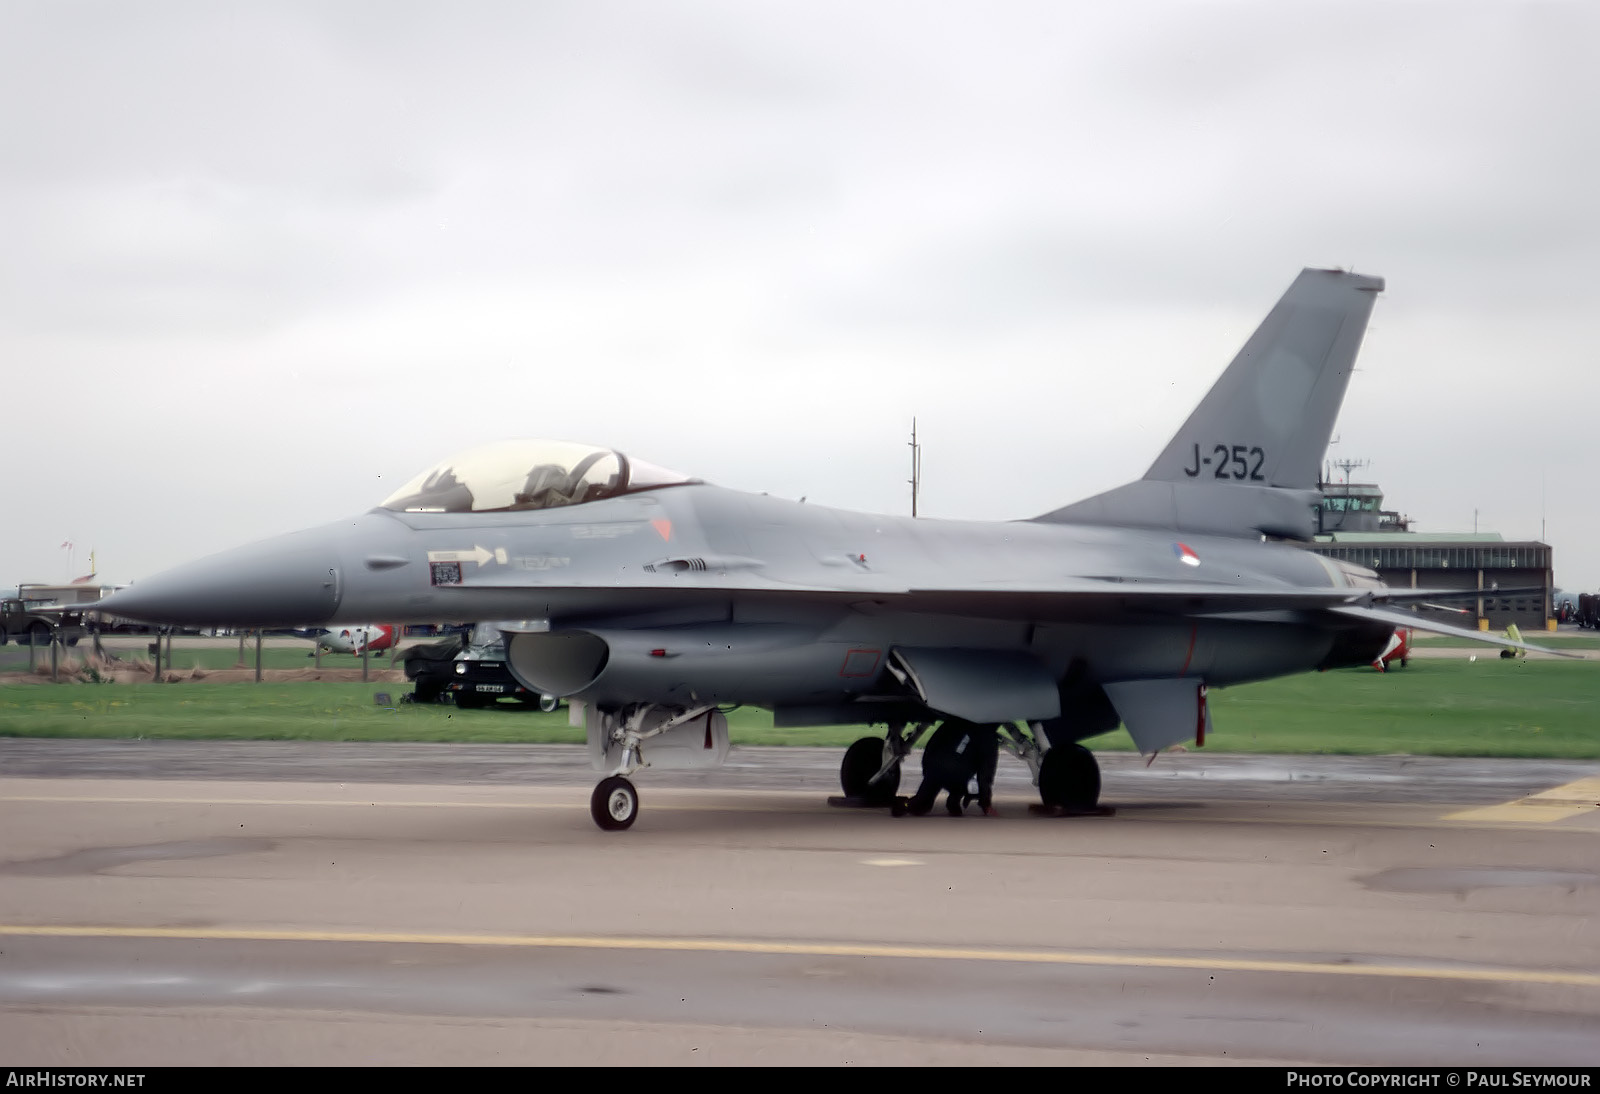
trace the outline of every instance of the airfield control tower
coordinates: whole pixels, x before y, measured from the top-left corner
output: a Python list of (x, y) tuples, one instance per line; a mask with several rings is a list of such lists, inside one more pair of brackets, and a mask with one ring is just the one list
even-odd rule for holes
[[(1484, 589), (1485, 596), (1451, 605), (1468, 613), (1423, 606), (1421, 612), (1457, 626), (1470, 625), (1473, 618), (1480, 629), (1501, 630), (1513, 623), (1523, 630), (1544, 629), (1552, 625), (1553, 566), (1551, 546), (1537, 541), (1507, 542), (1499, 533), (1411, 533), (1412, 520), (1397, 511), (1383, 509), (1383, 489), (1372, 483), (1333, 482), (1321, 484), (1322, 498), (1317, 510), (1318, 533), (1311, 551), (1373, 569), (1391, 587)], [(1542, 587), (1543, 595), (1498, 596), (1494, 589)]]

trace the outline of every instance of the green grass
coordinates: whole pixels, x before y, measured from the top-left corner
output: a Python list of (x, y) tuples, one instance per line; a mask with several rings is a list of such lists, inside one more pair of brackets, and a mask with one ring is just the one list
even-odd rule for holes
[[(1415, 660), (1405, 669), (1382, 674), (1363, 669), (1297, 676), (1211, 692), (1215, 729), (1206, 749), (1230, 752), (1388, 754), (1600, 758), (1600, 663), (1488, 659)], [(0, 685), (0, 735), (45, 737), (517, 742), (582, 742), (582, 730), (568, 727), (566, 710), (551, 714), (512, 709), (459, 711), (445, 704), (375, 706), (373, 694), (385, 691), (397, 700), (408, 688), (406, 684), (280, 683), (203, 683), (99, 685)], [(764, 711), (739, 709), (728, 717), (734, 744), (844, 745), (871, 731), (858, 726), (776, 730)], [(1119, 732), (1089, 742), (1103, 751), (1132, 749), (1126, 734)]]
[(411, 688), (407, 683), (264, 682), (224, 683), (191, 682), (178, 684), (78, 685), (0, 685), (0, 735), (45, 737), (332, 740), (361, 741), (469, 741), (534, 742), (583, 741), (583, 730), (567, 728), (567, 711), (550, 714), (510, 709), (460, 711), (449, 705), (396, 703), (391, 707), (377, 706), (373, 696), (384, 692), (396, 701)]
[[(198, 667), (211, 670), (255, 667), (255, 646), (247, 643), (242, 664), (234, 644), (204, 648), (173, 647), (170, 666), (173, 671), (182, 671)], [(295, 647), (263, 647), (262, 654), (262, 669), (301, 669), (318, 667), (308, 642)], [(0, 665), (0, 673), (26, 673), (28, 665), (26, 649), (9, 645), (2, 648), (8, 655)], [(321, 668), (359, 669), (362, 662), (360, 656), (324, 651), (321, 660)], [(125, 661), (137, 659), (147, 663), (153, 660), (142, 645), (137, 651), (121, 648), (107, 650)], [(63, 666), (70, 660), (80, 664), (92, 650), (91, 643), (84, 641), (68, 651)], [(389, 650), (370, 655), (369, 668), (372, 672), (390, 668)], [(39, 649), (36, 655), (37, 665), (48, 672), (50, 654), (48, 649)]]
[(1415, 659), (1408, 667), (1383, 674), (1361, 669), (1298, 676), (1214, 692), (1213, 719), (1217, 726), (1216, 747), (1225, 751), (1600, 758), (1600, 664), (1593, 662), (1502, 660), (1497, 657), (1478, 661)]

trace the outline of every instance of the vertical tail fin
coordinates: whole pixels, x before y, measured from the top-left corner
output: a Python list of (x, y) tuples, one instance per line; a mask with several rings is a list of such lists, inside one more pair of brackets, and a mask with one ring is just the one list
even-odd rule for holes
[(1382, 279), (1350, 273), (1304, 269), (1143, 477), (1148, 480), (1171, 482), (1241, 482), (1303, 490), (1318, 486), (1320, 466)]
[(1310, 538), (1320, 461), (1326, 449), (1382, 279), (1339, 271), (1304, 269), (1141, 479), (1035, 519), (1046, 521), (1097, 523), (1233, 535), (1276, 535)]

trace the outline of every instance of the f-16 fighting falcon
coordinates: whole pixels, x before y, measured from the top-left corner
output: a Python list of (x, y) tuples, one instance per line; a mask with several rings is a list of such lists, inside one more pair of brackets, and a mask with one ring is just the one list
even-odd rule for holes
[(531, 691), (566, 698), (584, 722), (599, 781), (590, 804), (603, 829), (628, 829), (640, 811), (632, 776), (642, 768), (714, 766), (729, 750), (725, 710), (739, 704), (770, 709), (778, 726), (883, 725), (884, 737), (864, 737), (845, 753), (840, 778), (846, 800), (888, 806), (895, 801), (902, 763), (925, 731), (945, 719), (996, 727), (1006, 748), (1030, 766), (1044, 806), (1073, 811), (1096, 807), (1101, 776), (1083, 740), (1124, 727), (1146, 755), (1211, 732), (1207, 690), (1312, 670), (1371, 664), (1399, 626), (1444, 631), (1506, 646), (1523, 644), (1422, 619), (1402, 605), (1452, 596), (1439, 590), (1387, 590), (1373, 572), (1318, 556), (1295, 544), (1312, 539), (1319, 467), (1382, 279), (1348, 272), (1306, 269), (1298, 277), (1141, 479), (1031, 519), (993, 523), (860, 514), (726, 489), (603, 448), (533, 439), (496, 443), (444, 460), (359, 517), (219, 554), (139, 582), (102, 603), (109, 614), (172, 624), (282, 626), (384, 619), (399, 622), (494, 622), (505, 635), (511, 673)]

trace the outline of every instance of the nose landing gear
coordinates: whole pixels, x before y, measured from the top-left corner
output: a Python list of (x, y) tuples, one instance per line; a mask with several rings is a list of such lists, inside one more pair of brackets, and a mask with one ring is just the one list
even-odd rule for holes
[[(647, 766), (697, 769), (721, 763), (728, 750), (726, 719), (709, 703), (689, 709), (660, 708), (653, 704), (635, 704), (618, 712), (602, 714), (593, 711), (588, 727), (593, 761), (598, 770), (611, 772), (592, 791), (590, 804), (592, 820), (604, 831), (621, 831), (632, 827), (640, 808), (638, 791), (628, 776)], [(645, 759), (645, 742), (653, 742), (648, 748), (654, 762)]]
[(626, 830), (634, 823), (639, 811), (638, 792), (630, 780), (621, 776), (611, 776), (601, 781), (595, 788), (591, 796), (591, 816), (600, 828), (610, 831)]

